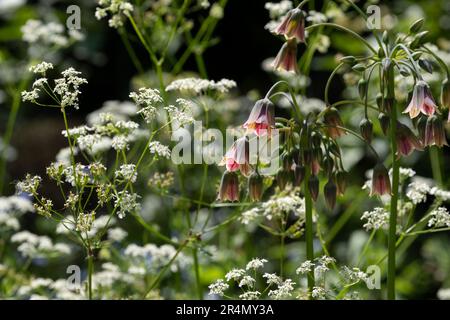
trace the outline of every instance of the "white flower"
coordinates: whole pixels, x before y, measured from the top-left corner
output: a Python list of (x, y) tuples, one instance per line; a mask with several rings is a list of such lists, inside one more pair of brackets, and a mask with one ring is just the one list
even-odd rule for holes
[(450, 288), (442, 288), (438, 290), (437, 295), (438, 299), (443, 300), (450, 300)]
[(44, 61), (40, 63), (29, 68), (29, 71), (38, 74), (45, 74), (47, 70), (52, 69), (54, 68), (53, 64)]
[(216, 91), (220, 93), (227, 93), (232, 88), (236, 87), (236, 82), (232, 80), (222, 79), (217, 82), (210, 80), (194, 78), (185, 78), (181, 79), (175, 80), (168, 85), (166, 89), (168, 91), (186, 91), (191, 92), (195, 94), (203, 94), (209, 91)]
[(30, 91), (22, 91), (21, 93), (22, 101), (25, 102), (29, 101), (34, 103), (39, 98), (39, 94), (40, 90), (38, 88), (34, 88)]
[(242, 277), (242, 278), (239, 282), (239, 287), (247, 286), (248, 287), (253, 287), (253, 286), (256, 282), (256, 280), (252, 277), (248, 275), (246, 275)]
[(304, 199), (294, 194), (289, 195), (281, 197), (274, 196), (268, 201), (263, 203), (261, 207), (264, 216), (270, 221), (273, 217), (279, 217), (285, 214), (292, 212), (299, 217), (304, 217), (305, 209)]
[(133, 164), (124, 164), (120, 166), (120, 168), (115, 173), (115, 177), (126, 181), (130, 181), (132, 183), (136, 182), (137, 176), (136, 166)]
[(417, 204), (425, 202), (427, 198), (427, 194), (430, 190), (430, 186), (426, 183), (418, 181), (414, 181), (409, 184), (406, 192), (406, 196), (413, 202), (411, 203)]
[(30, 194), (35, 194), (42, 180), (43, 179), (39, 176), (32, 176), (28, 173), (25, 178), (25, 180), (20, 181), (16, 184), (16, 188), (18, 191)]
[(247, 270), (251, 269), (256, 270), (263, 267), (265, 263), (269, 262), (265, 259), (254, 258), (249, 262), (247, 263), (246, 270)]
[(123, 135), (117, 135), (113, 137), (111, 144), (112, 148), (116, 150), (117, 151), (128, 150), (129, 146), (129, 140), (127, 136)]
[(125, 239), (128, 234), (126, 231), (121, 228), (117, 227), (118, 228), (109, 229), (108, 232), (108, 239), (115, 242), (120, 242)]
[(268, 296), (273, 298), (277, 300), (284, 299), (291, 297), (292, 293), (294, 289), (295, 281), (294, 283), (291, 279), (287, 279), (279, 284), (278, 285), (278, 289), (269, 291)]
[(22, 39), (26, 42), (31, 44), (44, 45), (50, 48), (55, 46), (60, 47), (67, 47), (71, 42), (80, 40), (84, 37), (80, 36), (80, 32), (75, 33), (71, 32), (65, 33), (65, 27), (61, 24), (57, 22), (53, 22), (45, 23), (39, 20), (29, 19), (21, 28), (22, 35)]
[(166, 146), (157, 141), (151, 141), (149, 145), (149, 152), (163, 158), (169, 159), (171, 155), (171, 151), (170, 151), (169, 147)]
[(267, 279), (266, 281), (268, 285), (272, 285), (273, 284), (278, 285), (282, 283), (282, 278), (277, 275), (273, 273), (265, 273), (262, 277)]
[(117, 214), (120, 219), (124, 218), (127, 213), (133, 212), (139, 209), (140, 209), (140, 204), (136, 201), (141, 197), (135, 193), (130, 194), (129, 192), (125, 190), (126, 191), (120, 191), (115, 197), (115, 201), (114, 206), (120, 208), (117, 210)]
[(326, 295), (326, 290), (322, 287), (314, 287), (312, 291), (311, 296), (315, 299), (325, 299)]
[(208, 286), (209, 290), (210, 290), (209, 295), (213, 295), (215, 294), (221, 296), (225, 295), (224, 294), (224, 291), (228, 289), (229, 287), (230, 286), (221, 279), (219, 279), (215, 281), (215, 282)]
[(304, 262), (296, 269), (296, 273), (299, 274), (305, 274), (311, 271), (312, 271), (313, 268), (315, 264), (312, 261), (308, 260)]
[(435, 210), (433, 210), (430, 214), (430, 218), (428, 222), (428, 227), (436, 228), (445, 227), (450, 227), (450, 215), (448, 211), (445, 207), (440, 207)]
[(123, 26), (123, 21), (125, 17), (129, 16), (134, 9), (133, 5), (129, 2), (124, 0), (98, 0), (99, 7), (96, 8), (95, 17), (99, 20), (105, 18), (110, 13), (111, 17), (108, 21), (109, 26), (114, 28), (118, 28)]
[(239, 294), (239, 299), (244, 300), (256, 300), (260, 297), (261, 293), (258, 291), (248, 291), (244, 293), (240, 295)]
[(293, 4), (292, 1), (284, 0), (281, 1), (277, 3), (267, 2), (265, 3), (265, 7), (269, 12), (269, 14), (272, 19), (280, 17), (286, 13), (291, 9), (293, 8)]
[(244, 269), (238, 269), (234, 268), (225, 275), (226, 281), (228, 281), (232, 280), (237, 281), (242, 278), (245, 274), (246, 273)]
[(242, 212), (241, 217), (240, 215), (239, 219), (241, 222), (241, 223), (246, 225), (254, 221), (260, 217), (259, 210), (260, 209), (256, 207), (249, 210)]
[(4, 229), (17, 231), (18, 229), (19, 231), (20, 225), (18, 219), (4, 212), (1, 212), (0, 210), (0, 230)]
[(367, 219), (367, 221), (363, 226), (366, 230), (367, 231), (374, 229), (376, 230), (387, 227), (387, 226), (389, 222), (389, 212), (387, 212), (384, 208), (378, 207), (373, 210), (364, 212), (361, 218), (361, 220)]

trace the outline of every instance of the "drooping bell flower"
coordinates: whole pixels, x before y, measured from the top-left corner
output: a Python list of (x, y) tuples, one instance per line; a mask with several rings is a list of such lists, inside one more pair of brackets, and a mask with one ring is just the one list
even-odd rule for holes
[(336, 174), (336, 178), (337, 192), (338, 194), (343, 195), (345, 192), (347, 184), (347, 173), (344, 171), (338, 171)]
[(284, 35), (287, 39), (296, 38), (300, 42), (305, 42), (305, 12), (298, 8), (296, 8), (289, 11), (283, 18), (281, 22), (273, 32), (279, 35)]
[(397, 146), (397, 153), (398, 157), (403, 156), (407, 156), (411, 154), (415, 149), (420, 151), (423, 150), (423, 146), (419, 140), (411, 130), (410, 128), (398, 122), (397, 127), (397, 132), (396, 136)]
[(387, 170), (383, 164), (379, 163), (378, 163), (373, 170), (372, 182), (372, 186), (370, 194), (371, 196), (376, 195), (380, 195), (380, 196), (391, 193), (391, 185), (389, 175)]
[(244, 137), (237, 139), (232, 145), (225, 155), (220, 164), (226, 166), (227, 171), (234, 172), (240, 170), (244, 176), (248, 176), (251, 170), (249, 160), (249, 143), (248, 139), (244, 135)]
[(308, 188), (311, 196), (314, 201), (316, 201), (318, 197), (319, 191), (319, 181), (317, 177), (313, 175), (309, 177), (308, 184)]
[(403, 113), (409, 113), (410, 118), (412, 119), (418, 116), (421, 112), (426, 115), (430, 116), (434, 114), (436, 109), (436, 105), (432, 96), (431, 91), (428, 85), (425, 81), (421, 80), (416, 83), (413, 91), (413, 95), (411, 100), (408, 106)]
[(237, 175), (236, 172), (229, 171), (225, 171), (222, 177), (218, 195), (218, 200), (223, 201), (239, 201), (239, 180)]
[(424, 145), (427, 146), (435, 145), (439, 147), (446, 145), (448, 145), (446, 139), (445, 131), (444, 126), (441, 119), (437, 116), (433, 116), (428, 118), (425, 129), (425, 134)]
[(324, 116), (324, 122), (327, 126), (327, 131), (331, 138), (336, 139), (343, 135), (347, 134), (346, 133), (346, 131), (339, 127), (343, 127), (343, 123), (341, 118), (337, 109), (333, 107), (326, 109)]
[(327, 205), (330, 209), (333, 209), (336, 203), (337, 189), (336, 185), (331, 178), (326, 184), (324, 187), (324, 195)]
[(270, 135), (272, 129), (275, 128), (274, 105), (269, 99), (264, 98), (256, 102), (247, 120), (243, 125), (243, 128), (247, 129), (247, 132), (254, 133), (259, 136), (266, 134)]
[(249, 196), (251, 201), (260, 201), (262, 197), (263, 189), (263, 179), (261, 175), (257, 172), (255, 172), (249, 177), (248, 184), (248, 190)]
[(277, 70), (285, 70), (285, 71), (297, 73), (298, 69), (297, 62), (297, 44), (295, 38), (293, 38), (286, 41), (281, 48), (277, 55), (272, 64), (273, 68)]
[[(443, 108), (445, 108), (449, 109), (450, 107), (450, 83), (449, 79), (446, 78), (443, 82), (442, 84), (441, 91), (441, 104)], [(450, 117), (450, 112), (449, 115)]]

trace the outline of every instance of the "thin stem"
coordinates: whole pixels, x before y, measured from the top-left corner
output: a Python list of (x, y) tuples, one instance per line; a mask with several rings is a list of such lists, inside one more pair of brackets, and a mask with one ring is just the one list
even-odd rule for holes
[(329, 89), (330, 85), (332, 80), (337, 73), (337, 72), (344, 64), (345, 63), (341, 63), (336, 66), (336, 67), (330, 75), (327, 81), (325, 88), (324, 97), (326, 105), (329, 105), (329, 95), (328, 97)]
[(366, 40), (358, 34), (355, 32), (347, 28), (337, 24), (333, 23), (317, 23), (306, 28), (307, 31), (321, 26), (326, 26), (330, 27), (344, 31), (348, 33), (360, 41), (367, 46), (367, 48), (373, 52), (374, 54), (378, 54), (375, 48)]
[[(310, 176), (310, 167), (306, 165), (306, 172), (304, 180), (304, 186), (305, 208), (305, 222), (306, 252), (306, 256), (307, 260), (312, 261), (314, 260), (313, 233), (312, 207), (312, 198), (309, 189), (308, 183)], [(307, 277), (309, 293), (311, 295), (315, 285), (314, 268), (312, 268)]]
[(433, 177), (434, 180), (437, 181), (438, 185), (441, 186), (443, 185), (443, 181), (441, 168), (440, 161), (440, 153), (438, 147), (434, 146), (430, 146), (429, 149), (429, 153), (432, 171)]
[(89, 300), (92, 300), (92, 280), (94, 268), (93, 261), (93, 255), (90, 248), (88, 250), (88, 258), (87, 256), (88, 264), (88, 294)]
[(387, 81), (387, 97), (393, 101), (392, 106), (390, 131), (392, 166), (392, 194), (390, 206), (389, 228), (388, 241), (388, 261), (387, 288), (388, 292), (387, 295), (388, 299), (394, 300), (396, 295), (395, 290), (396, 262), (395, 260), (396, 256), (396, 237), (397, 215), (397, 209), (399, 186), (399, 160), (396, 155), (397, 151), (397, 144), (396, 140), (397, 128), (397, 111), (394, 91), (395, 87), (394, 80), (394, 69), (392, 64), (388, 70)]

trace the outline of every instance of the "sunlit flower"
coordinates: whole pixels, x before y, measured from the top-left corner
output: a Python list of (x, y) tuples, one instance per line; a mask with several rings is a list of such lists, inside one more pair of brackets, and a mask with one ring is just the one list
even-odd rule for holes
[(304, 42), (305, 38), (305, 12), (298, 8), (296, 8), (289, 11), (282, 20), (278, 27), (274, 31), (275, 34), (284, 35), (287, 39), (296, 38), (300, 42)]
[(421, 112), (426, 115), (430, 116), (434, 114), (436, 109), (436, 105), (433, 98), (429, 87), (427, 83), (421, 80), (417, 82), (414, 88), (412, 98), (408, 106), (403, 113), (409, 113), (410, 117), (413, 118), (417, 117)]
[(297, 73), (298, 69), (297, 62), (297, 46), (296, 39), (294, 38), (285, 42), (280, 50), (277, 55), (272, 64), (273, 68), (276, 70), (285, 70), (285, 71)]
[(239, 170), (244, 176), (248, 176), (250, 172), (249, 155), (249, 143), (247, 137), (243, 137), (236, 140), (227, 152), (222, 160), (221, 164), (226, 166), (227, 171), (233, 172)]
[(247, 120), (242, 126), (250, 132), (254, 132), (258, 136), (266, 134), (270, 135), (271, 131), (275, 126), (274, 110), (274, 106), (272, 102), (268, 99), (261, 99), (256, 102)]

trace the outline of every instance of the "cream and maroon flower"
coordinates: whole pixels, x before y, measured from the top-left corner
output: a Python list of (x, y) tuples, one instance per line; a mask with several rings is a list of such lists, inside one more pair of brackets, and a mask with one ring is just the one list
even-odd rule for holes
[(398, 122), (397, 127), (397, 132), (396, 136), (397, 146), (397, 153), (398, 157), (403, 156), (407, 156), (411, 154), (415, 149), (420, 151), (424, 149), (420, 141), (411, 130), (410, 128)]
[(223, 201), (239, 201), (239, 180), (237, 175), (236, 172), (226, 171), (225, 171), (222, 177), (218, 195), (218, 200)]
[(243, 128), (247, 129), (248, 132), (253, 133), (253, 132), (258, 136), (266, 134), (270, 135), (272, 129), (275, 128), (274, 105), (270, 100), (265, 98), (257, 101), (254, 106), (247, 120), (243, 125)]
[(281, 22), (273, 32), (279, 35), (284, 35), (287, 39), (296, 38), (300, 42), (305, 42), (305, 12), (298, 8), (296, 8), (289, 11), (283, 18)]
[(239, 169), (244, 176), (248, 176), (251, 170), (249, 162), (249, 142), (247, 137), (243, 137), (236, 140), (227, 152), (222, 160), (221, 164), (226, 166), (227, 171), (232, 172), (238, 171)]
[(273, 68), (277, 70), (285, 70), (285, 71), (297, 73), (298, 69), (297, 62), (297, 44), (295, 38), (292, 38), (285, 42), (274, 60), (272, 64)]
[(373, 171), (372, 181), (372, 185), (370, 194), (371, 196), (376, 195), (380, 195), (380, 196), (391, 193), (391, 185), (389, 175), (387, 170), (383, 164), (379, 163), (375, 166), (375, 167)]
[(428, 85), (425, 81), (421, 80), (416, 83), (413, 91), (413, 95), (411, 100), (408, 106), (403, 113), (409, 113), (410, 118), (414, 118), (418, 116), (421, 112), (426, 115), (430, 116), (434, 114), (436, 110), (436, 104), (431, 93), (431, 91)]

